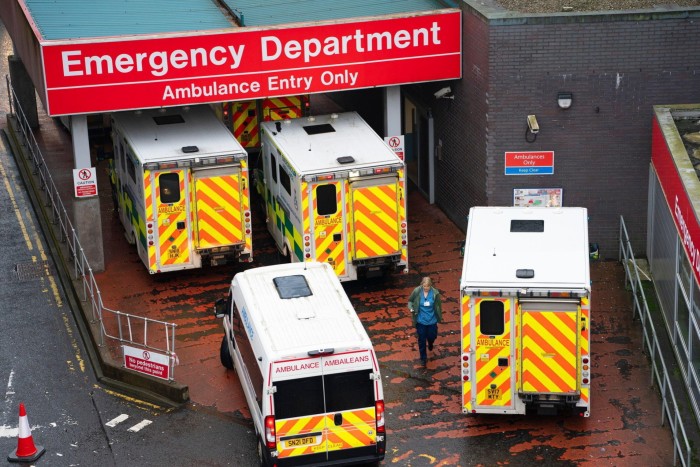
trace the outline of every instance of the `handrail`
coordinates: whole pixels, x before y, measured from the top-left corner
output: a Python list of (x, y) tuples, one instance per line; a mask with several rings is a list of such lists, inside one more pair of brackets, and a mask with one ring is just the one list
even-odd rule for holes
[(642, 327), (643, 347), (651, 362), (652, 376), (651, 384), (656, 383), (661, 394), (662, 408), (662, 424), (663, 426), (667, 417), (670, 422), (670, 426), (673, 437), (674, 453), (674, 466), (679, 459), (683, 466), (691, 466), (691, 448), (672, 386), (668, 370), (665, 363), (663, 352), (658, 339), (658, 335), (649, 308), (645, 292), (642, 283), (623, 217), (620, 216), (620, 250), (619, 258), (625, 268), (625, 283), (631, 287), (633, 300), (632, 320), (639, 317)]
[[(78, 234), (69, 217), (35, 137), (8, 77), (6, 76), (10, 106), (10, 113), (15, 115), (21, 135), (28, 150), (28, 157), (34, 168), (33, 173), (39, 180), (41, 190), (46, 194), (45, 207), (51, 209), (51, 221), (58, 228), (59, 240), (67, 246), (68, 257), (73, 263), (73, 279), (82, 281), (82, 301), (89, 301), (92, 315), (92, 323), (97, 323), (99, 331), (99, 346), (106, 346), (105, 338), (111, 344), (132, 346), (142, 349), (164, 354), (168, 357), (169, 365), (168, 380), (174, 381), (174, 367), (178, 362), (175, 350), (175, 332), (176, 324), (140, 316), (108, 308), (104, 306), (99, 288), (80, 241)], [(149, 339), (149, 332), (156, 333), (161, 327), (163, 332), (162, 337)]]

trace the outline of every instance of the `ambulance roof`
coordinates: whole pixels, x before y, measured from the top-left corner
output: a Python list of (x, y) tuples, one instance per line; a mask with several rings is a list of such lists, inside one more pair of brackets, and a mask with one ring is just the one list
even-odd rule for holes
[(403, 164), (401, 160), (376, 132), (355, 112), (341, 113), (294, 119), (275, 122), (269, 121), (262, 124), (263, 130), (271, 135), (277, 147), (293, 166), (298, 173), (304, 174), (334, 171), (356, 170), (361, 168)]
[[(142, 163), (162, 161), (173, 161), (218, 155), (247, 154), (233, 135), (216, 116), (213, 110), (207, 105), (187, 107), (177, 107), (112, 113), (112, 117), (125, 136), (128, 143), (133, 149)], [(198, 151), (186, 153), (182, 149), (195, 146)]]
[[(371, 348), (371, 343), (365, 330), (334, 271), (328, 264), (311, 262), (275, 265), (250, 269), (235, 275), (232, 283), (243, 295), (247, 311), (239, 310), (245, 324), (247, 316), (254, 331), (258, 336), (270, 359), (302, 354), (306, 356), (309, 351), (323, 349)], [(293, 298), (281, 298), (286, 294), (291, 294)], [(304, 284), (309, 287), (304, 294)]]
[[(583, 288), (590, 289), (587, 213), (586, 208), (570, 207), (559, 208), (537, 207), (472, 207), (469, 216), (461, 284), (461, 288), (506, 288), (510, 287), (527, 288), (539, 287), (561, 289)], [(517, 278), (515, 272), (519, 270), (531, 270), (535, 276), (529, 278)]]

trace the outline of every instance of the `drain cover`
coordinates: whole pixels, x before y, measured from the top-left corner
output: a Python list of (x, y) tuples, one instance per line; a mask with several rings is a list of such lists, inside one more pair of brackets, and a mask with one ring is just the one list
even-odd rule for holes
[(41, 261), (39, 262), (28, 262), (15, 264), (15, 270), (18, 280), (23, 281), (45, 277), (49, 268), (49, 261)]

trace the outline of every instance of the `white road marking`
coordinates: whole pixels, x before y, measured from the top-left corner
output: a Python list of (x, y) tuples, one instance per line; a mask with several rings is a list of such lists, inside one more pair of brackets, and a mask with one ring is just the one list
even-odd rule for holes
[(153, 422), (149, 420), (144, 420), (128, 429), (129, 432), (137, 432), (139, 431)]
[(125, 414), (122, 414), (117, 417), (113, 419), (106, 423), (106, 426), (113, 427), (114, 427), (118, 424), (129, 418), (129, 416)]
[(15, 393), (12, 387), (12, 382), (14, 374), (14, 370), (11, 370), (9, 375), (7, 387), (5, 395), (7, 396), (14, 395)]

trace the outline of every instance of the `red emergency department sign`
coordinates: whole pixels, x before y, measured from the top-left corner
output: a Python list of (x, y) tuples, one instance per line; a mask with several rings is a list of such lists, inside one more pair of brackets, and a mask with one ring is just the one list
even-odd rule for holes
[(652, 164), (656, 172), (668, 206), (673, 218), (687, 257), (697, 281), (700, 282), (700, 228), (693, 203), (689, 197), (666, 141), (657, 117), (653, 120), (652, 135)]
[(364, 88), (461, 78), (461, 12), (455, 8), (436, 11), (374, 20), (320, 23), (306, 26), (258, 29), (238, 28), (222, 33), (191, 32), (187, 34), (127, 37), (114, 40), (41, 41), (49, 115), (79, 114), (239, 100)]

